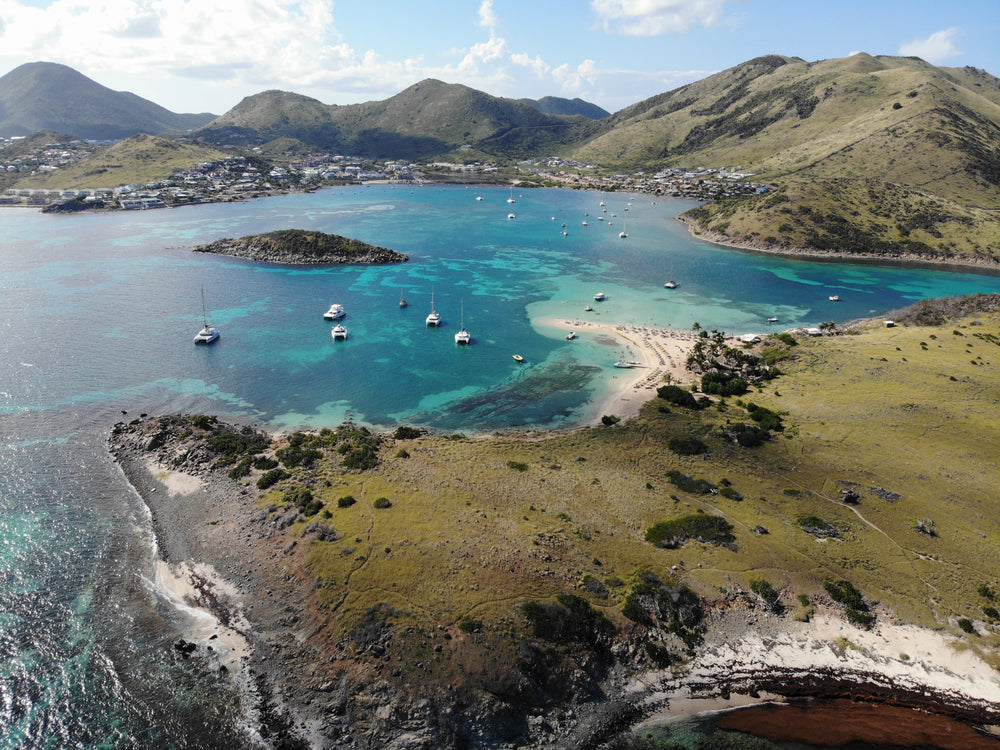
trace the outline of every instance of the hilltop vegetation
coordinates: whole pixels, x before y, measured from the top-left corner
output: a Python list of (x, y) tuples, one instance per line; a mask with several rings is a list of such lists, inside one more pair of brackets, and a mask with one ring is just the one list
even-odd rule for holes
[(195, 252), (214, 253), (264, 262), (304, 265), (358, 263), (368, 264), (404, 262), (409, 259), (406, 255), (343, 236), (310, 230), (288, 229), (234, 239), (227, 238), (193, 248)]

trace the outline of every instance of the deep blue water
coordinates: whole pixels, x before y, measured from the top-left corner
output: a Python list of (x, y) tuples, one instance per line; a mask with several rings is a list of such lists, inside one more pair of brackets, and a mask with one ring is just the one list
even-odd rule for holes
[[(599, 315), (599, 320), (689, 329), (694, 323), (734, 333), (767, 331), (766, 317), (777, 314), (780, 328), (877, 315), (926, 297), (1000, 290), (1000, 277), (971, 273), (788, 260), (728, 250), (694, 240), (674, 217), (691, 203), (584, 191), (524, 190), (510, 206), (507, 190), (373, 186), (173, 210), (57, 217), (19, 209), (0, 210), (0, 747), (211, 747), (217, 741), (216, 688), (191, 681), (191, 675), (171, 663), (172, 614), (148, 583), (155, 551), (144, 508), (107, 454), (105, 435), (122, 413), (204, 412), (280, 428), (335, 425), (347, 417), (379, 427), (407, 421), (450, 431), (480, 432), (522, 426), (565, 426), (583, 418), (594, 397), (610, 386), (615, 354), (607, 344), (584, 337), (572, 343), (537, 321)], [(194, 244), (293, 226), (351, 236), (409, 254), (410, 262), (394, 266), (309, 269), (262, 265), (190, 252)], [(322, 314), (333, 301), (345, 305), (350, 339), (334, 343)], [(192, 339), (202, 323), (202, 288), (210, 317), (223, 334), (213, 347), (194, 346)], [(474, 343), (465, 349), (454, 344), (462, 309)], [(446, 325), (430, 330), (423, 324), (433, 296)], [(582, 311), (597, 290), (608, 294), (594, 314)], [(612, 227), (598, 220), (603, 198)], [(510, 358), (515, 351), (527, 358), (521, 367)], [(681, 284), (673, 291), (662, 286), (671, 277)], [(401, 292), (411, 305), (398, 307)]]

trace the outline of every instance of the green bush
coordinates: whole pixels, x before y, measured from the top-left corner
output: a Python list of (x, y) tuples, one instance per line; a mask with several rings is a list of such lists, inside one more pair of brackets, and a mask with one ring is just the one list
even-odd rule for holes
[(732, 524), (720, 516), (698, 513), (678, 518), (659, 522), (647, 529), (645, 539), (656, 546), (671, 549), (677, 548), (689, 539), (724, 546), (732, 545), (735, 541)]
[(957, 622), (958, 626), (966, 633), (970, 634), (979, 635), (975, 628), (971, 620), (967, 618), (960, 618)]
[(521, 472), (527, 471), (529, 467), (526, 463), (510, 460), (506, 464), (508, 468)]
[(297, 442), (276, 451), (276, 456), (286, 468), (294, 468), (300, 466), (309, 466), (317, 459), (321, 458), (323, 454), (322, 451), (312, 448), (303, 448), (301, 442)]
[(732, 373), (727, 374), (711, 371), (705, 373), (701, 379), (701, 389), (703, 393), (722, 396), (724, 397), (745, 394), (748, 389), (747, 383), (738, 374)]
[(750, 589), (760, 597), (767, 609), (775, 613), (780, 613), (784, 610), (778, 591), (768, 582), (762, 579), (755, 579), (750, 582)]
[(467, 615), (458, 622), (458, 628), (464, 632), (469, 633), (477, 632), (481, 630), (484, 624), (479, 620)]
[(349, 507), (353, 505), (358, 501), (352, 496), (348, 495), (342, 497), (337, 500), (337, 504), (338, 508), (345, 508)]
[(695, 478), (672, 469), (667, 475), (669, 481), (683, 491), (695, 494), (709, 494), (716, 489), (715, 485), (705, 479)]
[(269, 470), (277, 467), (280, 463), (275, 459), (263, 455), (253, 458), (253, 468), (260, 470)]
[(201, 414), (188, 417), (187, 421), (194, 426), (204, 430), (211, 429), (218, 421), (216, 415), (208, 415)]
[(724, 430), (727, 436), (729, 437), (742, 447), (757, 447), (771, 439), (771, 435), (769, 431), (756, 425), (750, 425), (742, 423), (738, 423)]
[(782, 333), (774, 334), (774, 337), (789, 346), (797, 346), (798, 342), (791, 333), (783, 332)]
[(283, 469), (279, 468), (274, 468), (262, 475), (257, 481), (257, 487), (263, 490), (268, 488), (280, 481), (289, 477), (289, 473)]
[(405, 426), (399, 426), (395, 431), (393, 435), (394, 439), (399, 440), (407, 440), (419, 438), (424, 434), (422, 429), (403, 425)]
[(250, 474), (253, 457), (246, 456), (239, 461), (239, 463), (228, 472), (229, 478), (236, 480), (247, 476)]
[(753, 403), (747, 403), (746, 408), (750, 415), (751, 419), (759, 424), (762, 429), (778, 432), (784, 431), (784, 427), (780, 415), (768, 408), (759, 406)]
[(701, 408), (693, 395), (690, 391), (675, 385), (665, 385), (657, 388), (657, 396), (673, 404), (694, 410)]
[(707, 452), (709, 448), (704, 442), (697, 438), (692, 436), (686, 436), (684, 437), (675, 437), (671, 438), (668, 444), (669, 449), (676, 454), (681, 455), (699, 455)]
[(727, 486), (719, 490), (719, 494), (722, 496), (735, 501), (743, 501), (743, 496), (735, 488)]
[(373, 503), (373, 507), (377, 509), (386, 509), (392, 506), (391, 502), (388, 498), (384, 497), (378, 497)]
[(875, 616), (871, 612), (868, 604), (862, 595), (849, 581), (843, 580), (836, 582), (827, 580), (823, 583), (824, 587), (833, 600), (844, 606), (848, 620), (863, 627), (868, 628), (875, 622)]

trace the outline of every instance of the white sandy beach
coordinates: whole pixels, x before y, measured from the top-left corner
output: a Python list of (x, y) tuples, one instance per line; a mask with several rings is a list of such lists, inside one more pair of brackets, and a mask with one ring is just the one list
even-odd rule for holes
[(536, 326), (576, 332), (580, 336), (606, 335), (618, 339), (623, 347), (629, 351), (628, 358), (638, 363), (634, 368), (620, 370), (621, 386), (604, 401), (595, 405), (594, 414), (597, 420), (604, 414), (613, 414), (622, 418), (630, 418), (637, 415), (642, 405), (656, 396), (656, 389), (665, 383), (668, 374), (672, 383), (684, 385), (692, 382), (692, 376), (686, 369), (687, 358), (697, 338), (696, 333), (628, 324), (616, 324), (583, 319), (570, 320), (554, 318), (546, 318), (536, 321)]

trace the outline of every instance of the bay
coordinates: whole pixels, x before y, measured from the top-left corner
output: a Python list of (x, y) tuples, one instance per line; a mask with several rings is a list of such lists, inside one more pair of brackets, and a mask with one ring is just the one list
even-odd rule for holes
[[(759, 332), (883, 314), (926, 297), (1000, 291), (1000, 277), (980, 273), (789, 259), (739, 252), (698, 241), (675, 219), (691, 202), (615, 193), (542, 189), (517, 191), (512, 205), (506, 188), (380, 186), (338, 188), (253, 201), (141, 212), (56, 216), (15, 208), (0, 213), (0, 747), (210, 747), (233, 719), (225, 687), (202, 682), (170, 653), (180, 622), (152, 584), (156, 551), (146, 510), (107, 453), (106, 436), (113, 422), (147, 413), (200, 412), (281, 429), (333, 426), (348, 418), (380, 428), (406, 422), (446, 431), (484, 432), (517, 428), (562, 428), (586, 419), (594, 401), (615, 387), (614, 346), (602, 340), (565, 341), (564, 333), (539, 324), (543, 319), (583, 319), (689, 329), (695, 324), (732, 333)], [(293, 226), (336, 233), (405, 252), (411, 261), (393, 266), (312, 268), (266, 265), (191, 252), (193, 245)], [(349, 340), (335, 343), (322, 314), (333, 301), (346, 306)], [(194, 346), (193, 337), (203, 324), (201, 289), (221, 340), (209, 347)], [(474, 341), (468, 348), (453, 344), (461, 312)], [(423, 325), (432, 297), (446, 324), (437, 330)], [(510, 356), (517, 351), (527, 360), (519, 367)]]

